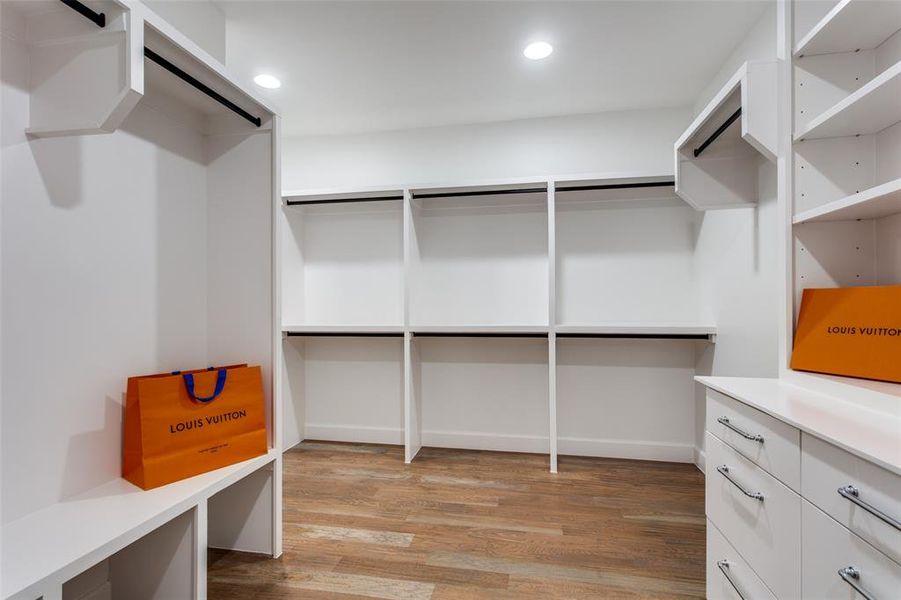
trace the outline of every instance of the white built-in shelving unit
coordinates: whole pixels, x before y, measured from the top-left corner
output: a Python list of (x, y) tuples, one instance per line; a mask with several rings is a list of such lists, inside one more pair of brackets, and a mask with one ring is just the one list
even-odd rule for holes
[[(699, 346), (713, 342), (717, 331), (704, 304), (694, 263), (695, 237), (701, 215), (674, 194), (671, 175), (614, 175), (571, 178), (527, 179), (484, 184), (284, 193), (280, 240), (284, 359), (282, 366), (287, 446), (305, 438), (404, 444), (409, 462), (423, 445), (547, 453), (555, 472), (558, 450), (576, 454), (693, 461), (693, 382)], [(625, 403), (644, 417), (630, 428), (602, 413)], [(636, 384), (625, 365), (644, 375), (643, 383)]]
[[(274, 401), (281, 381), (273, 373), (282, 349), (273, 233), (279, 200), (278, 117), (274, 110), (230, 76), (224, 67), (139, 1), (90, 1), (90, 7), (105, 18), (95, 23), (61, 3), (3, 3), (4, 113), (4, 168), (16, 172), (16, 193), (4, 198), (4, 243), (17, 252), (4, 255), (3, 288), (17, 291), (4, 297), (4, 343), (18, 350), (3, 353), (4, 394), (2, 410), (5, 423), (3, 441), (2, 598), (16, 600), (86, 598), (168, 600), (206, 597), (207, 546), (278, 556), (281, 552), (281, 404)], [(143, 491), (120, 478), (122, 417), (126, 376), (244, 362), (263, 367), (269, 448), (263, 456), (150, 491)], [(61, 365), (51, 376), (47, 364)]]
[(778, 133), (777, 106), (778, 61), (762, 60), (745, 62), (705, 107), (675, 143), (675, 177), (677, 194), (698, 210), (755, 206), (759, 198), (756, 163), (762, 158), (775, 163), (777, 153)]
[[(901, 285), (901, 87), (901, 3), (889, 0), (842, 0), (833, 4), (792, 2), (793, 34), (791, 72), (792, 104), (790, 196), (790, 249), (787, 258), (791, 275), (789, 323), (795, 320), (804, 288), (880, 285)], [(901, 396), (901, 386), (842, 377), (822, 376), (796, 372), (783, 365), (784, 375), (792, 382), (865, 400), (868, 394)], [(791, 356), (791, 330), (786, 335), (786, 357)]]

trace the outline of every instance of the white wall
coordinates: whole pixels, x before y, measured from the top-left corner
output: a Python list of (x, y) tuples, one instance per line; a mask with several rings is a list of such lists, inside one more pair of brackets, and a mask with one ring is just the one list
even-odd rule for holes
[(282, 148), (282, 171), (283, 189), (288, 190), (450, 182), (599, 172), (651, 171), (662, 174), (673, 173), (672, 144), (690, 120), (689, 109), (683, 108), (646, 111), (615, 112), (353, 135), (285, 138)]
[[(704, 214), (699, 231), (695, 257), (696, 271), (702, 275), (701, 293), (713, 310), (713, 319), (719, 331), (716, 347), (701, 348), (697, 368), (698, 373), (725, 376), (778, 377), (778, 340), (779, 300), (781, 293), (778, 246), (780, 232), (776, 166), (761, 158), (758, 169), (759, 204), (754, 208), (709, 211)], [(745, 61), (773, 59), (777, 57), (777, 11), (775, 1), (757, 24), (724, 62), (719, 72), (700, 95), (694, 109), (696, 115)], [(703, 386), (696, 385), (695, 404), (695, 445), (701, 452), (704, 446), (705, 394)]]
[(224, 65), (226, 61), (226, 21), (225, 16), (221, 9), (209, 0), (143, 0), (145, 4)]
[(777, 43), (777, 5), (775, 1), (770, 0), (770, 6), (747, 35), (724, 61), (718, 72), (699, 95), (694, 107), (694, 114), (698, 115), (708, 102), (738, 69), (747, 60), (765, 60), (775, 58)]

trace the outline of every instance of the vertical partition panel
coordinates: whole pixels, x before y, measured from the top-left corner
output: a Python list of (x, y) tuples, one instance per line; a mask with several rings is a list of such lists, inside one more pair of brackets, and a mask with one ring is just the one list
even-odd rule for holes
[(548, 188), (547, 212), (548, 226), (548, 316), (550, 327), (548, 342), (548, 378), (549, 382), (548, 397), (550, 469), (552, 473), (557, 473), (557, 406), (556, 397), (557, 393), (556, 372), (556, 335), (554, 331), (554, 325), (556, 321), (556, 211), (555, 185), (554, 181), (548, 181)]
[(406, 332), (404, 342), (404, 348), (405, 422), (405, 462), (411, 462), (422, 447), (422, 411), (421, 388), (421, 372), (418, 345), (411, 333)]
[(274, 544), (273, 512), (274, 508), (273, 498), (277, 488), (275, 481), (280, 465), (274, 462), (263, 467), (210, 497), (208, 503), (209, 526), (207, 535), (209, 547), (271, 555), (275, 555)]

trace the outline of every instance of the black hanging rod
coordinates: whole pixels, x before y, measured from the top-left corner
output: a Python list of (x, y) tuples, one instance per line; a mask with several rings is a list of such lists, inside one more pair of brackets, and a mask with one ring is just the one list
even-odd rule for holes
[(337, 198), (325, 199), (303, 200), (286, 200), (286, 206), (318, 205), (323, 204), (356, 203), (380, 201), (392, 201), (403, 200), (405, 196), (401, 195), (396, 195), (369, 197)]
[(145, 47), (144, 54), (147, 58), (170, 72), (242, 117), (256, 126), (260, 128), (262, 122), (261, 118), (253, 115), (181, 69), (149, 48)]
[(663, 339), (686, 340), (709, 340), (710, 334), (652, 334), (630, 333), (558, 333), (557, 338), (596, 338), (619, 339)]
[(61, 0), (63, 4), (71, 8), (103, 29), (106, 24), (106, 18), (104, 13), (99, 13), (93, 10), (78, 0)]
[(705, 149), (723, 133), (727, 130), (726, 129), (740, 117), (742, 113), (742, 108), (740, 107), (716, 130), (697, 148), (693, 151), (694, 157), (698, 157)]
[(438, 332), (414, 332), (412, 334), (416, 337), (448, 337), (471, 338), (529, 338), (548, 339), (548, 333), (532, 332)]
[(661, 181), (659, 182), (649, 182), (629, 183), (609, 184), (587, 185), (568, 185), (555, 187), (555, 191), (561, 192), (574, 191), (593, 191), (600, 190), (625, 189), (663, 187), (673, 187), (676, 181)]
[(405, 335), (401, 332), (286, 332), (286, 337), (378, 337), (401, 338)]
[(466, 191), (436, 192), (420, 193), (418, 192), (412, 193), (412, 197), (421, 199), (478, 196), (505, 195), (516, 194), (545, 193), (548, 188), (543, 187), (539, 188), (526, 188), (510, 189), (488, 190)]

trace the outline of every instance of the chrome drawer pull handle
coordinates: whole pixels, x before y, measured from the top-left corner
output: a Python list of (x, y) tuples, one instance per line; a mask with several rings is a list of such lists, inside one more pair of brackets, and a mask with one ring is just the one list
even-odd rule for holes
[(717, 418), (718, 422), (728, 428), (737, 433), (746, 439), (761, 443), (765, 442), (763, 436), (758, 434), (751, 434), (732, 424), (729, 418), (725, 416)]
[(867, 600), (876, 600), (876, 598), (859, 584), (860, 576), (860, 572), (852, 566), (848, 566), (839, 570), (838, 573), (843, 580), (854, 589), (857, 594)]
[(746, 600), (745, 596), (737, 584), (733, 579), (729, 570), (730, 566), (728, 560), (719, 560), (715, 563), (726, 579), (735, 591), (741, 600)]
[(851, 484), (838, 488), (838, 493), (843, 497), (890, 525), (896, 529), (901, 531), (901, 522), (877, 508), (861, 499), (859, 490), (854, 485)]
[(764, 501), (764, 496), (759, 492), (753, 492), (749, 491), (732, 477), (729, 473), (730, 473), (728, 466), (722, 465), (717, 467), (717, 471), (741, 491), (746, 496), (760, 501)]

